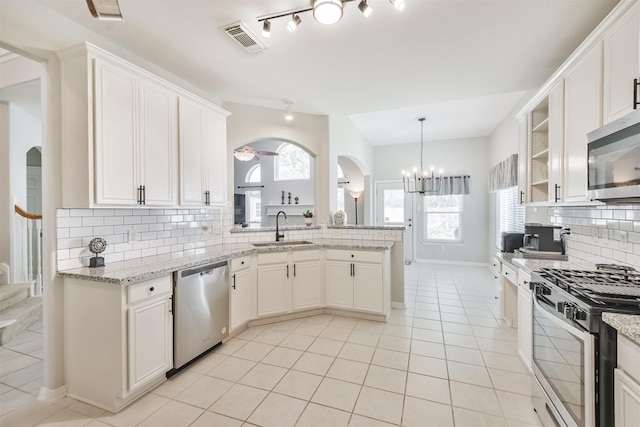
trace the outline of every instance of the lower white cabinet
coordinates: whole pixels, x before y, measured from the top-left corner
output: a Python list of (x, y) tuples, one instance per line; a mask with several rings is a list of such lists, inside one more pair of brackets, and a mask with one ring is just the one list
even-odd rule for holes
[(288, 251), (258, 254), (257, 283), (257, 313), (259, 317), (281, 314), (304, 309), (318, 308), (322, 306), (321, 290), (322, 278), (320, 265), (321, 259), (320, 250), (309, 250), (307, 251)]
[(517, 333), (518, 351), (520, 356), (530, 371), (531, 369), (532, 358), (533, 308), (532, 295), (529, 287), (530, 275), (520, 269), (518, 276), (517, 314), (518, 320), (518, 335)]
[(231, 260), (230, 265), (230, 323), (229, 321), (231, 334), (239, 327), (243, 325), (251, 319), (251, 306), (252, 272), (250, 263), (251, 257), (249, 256), (236, 258)]
[(502, 284), (501, 285), (501, 313), (506, 323), (511, 327), (516, 327), (518, 324), (518, 298), (517, 271), (512, 268), (505, 263), (503, 263), (501, 267)]
[(637, 426), (640, 418), (640, 365), (637, 360), (640, 356), (640, 346), (619, 333), (617, 346), (618, 352), (617, 369), (615, 369), (614, 386), (614, 401), (615, 427), (626, 427)]
[(88, 280), (65, 278), (64, 342), (65, 354), (65, 377), (68, 396), (115, 413), (166, 379), (165, 375), (173, 366), (172, 275), (167, 275), (129, 285), (106, 283)]
[(390, 307), (390, 280), (388, 252), (372, 251), (355, 251), (332, 249), (328, 249), (326, 265), (327, 289), (326, 303), (328, 307), (347, 309), (352, 309), (380, 314), (388, 314)]

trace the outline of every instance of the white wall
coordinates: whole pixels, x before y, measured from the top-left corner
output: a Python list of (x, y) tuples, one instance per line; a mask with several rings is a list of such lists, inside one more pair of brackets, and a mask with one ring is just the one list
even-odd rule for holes
[(232, 103), (224, 103), (222, 107), (231, 112), (227, 122), (227, 136), (228, 162), (228, 194), (230, 205), (232, 204), (234, 168), (234, 159), (231, 153), (236, 148), (261, 139), (275, 139), (295, 142), (310, 152), (316, 154), (314, 165), (314, 203), (316, 207), (314, 215), (318, 223), (326, 223), (329, 218), (329, 200), (328, 173), (329, 121), (327, 116), (323, 116), (304, 114), (294, 112), (296, 118), (291, 122), (286, 122), (283, 117), (283, 111), (279, 110)]
[[(364, 177), (372, 174), (374, 167), (374, 161), (373, 148), (353, 124), (349, 118), (342, 116), (331, 116), (329, 120), (330, 143), (329, 156), (329, 172), (330, 204), (329, 208), (332, 214), (336, 209), (337, 167), (338, 157), (343, 156), (348, 158), (356, 164)], [(362, 219), (365, 224), (373, 224), (372, 219), (373, 199), (372, 195), (365, 193), (363, 197), (358, 201), (359, 207), (358, 217), (361, 218), (360, 205), (362, 202)], [(353, 205), (353, 199), (351, 199), (347, 192), (345, 198), (350, 200)]]
[[(442, 260), (486, 263), (489, 237), (488, 222), (488, 202), (489, 138), (471, 138), (455, 140), (425, 142), (425, 168), (431, 167), (443, 168), (445, 175), (470, 175), (470, 194), (464, 197), (463, 208), (463, 244), (422, 244), (422, 223), (419, 219), (422, 214), (422, 196), (416, 196), (416, 206), (421, 209), (414, 215), (416, 230), (416, 259)], [(406, 144), (374, 147), (374, 181), (401, 180), (401, 171), (419, 167), (420, 143)]]
[(27, 210), (26, 183), (26, 153), (34, 146), (40, 147), (42, 144), (42, 127), (41, 120), (33, 116), (14, 104), (10, 104), (9, 108), (10, 158), (10, 175), (11, 177), (10, 190), (12, 196), (17, 198), (17, 204), (24, 209)]

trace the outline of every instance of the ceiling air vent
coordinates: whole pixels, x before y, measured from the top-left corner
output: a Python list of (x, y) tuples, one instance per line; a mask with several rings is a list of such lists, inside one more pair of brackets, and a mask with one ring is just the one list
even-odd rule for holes
[(256, 53), (264, 50), (269, 47), (256, 36), (256, 35), (252, 33), (244, 22), (240, 21), (223, 27), (225, 32), (245, 49), (248, 53)]

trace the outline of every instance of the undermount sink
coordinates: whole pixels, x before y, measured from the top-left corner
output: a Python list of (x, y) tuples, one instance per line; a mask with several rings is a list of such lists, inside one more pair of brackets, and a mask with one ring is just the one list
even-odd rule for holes
[(306, 245), (313, 244), (313, 242), (309, 241), (285, 241), (281, 242), (274, 242), (256, 243), (252, 243), (253, 246), (258, 247), (272, 247), (291, 246)]

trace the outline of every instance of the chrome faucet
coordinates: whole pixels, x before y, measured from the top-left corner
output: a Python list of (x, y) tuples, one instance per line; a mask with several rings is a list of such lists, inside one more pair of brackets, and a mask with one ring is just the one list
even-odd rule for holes
[(287, 215), (284, 211), (280, 211), (277, 213), (276, 220), (276, 242), (280, 241), (281, 238), (284, 239), (284, 232), (282, 233), (279, 232), (279, 218), (280, 214), (283, 214), (285, 218), (285, 221), (288, 225), (288, 220)]

